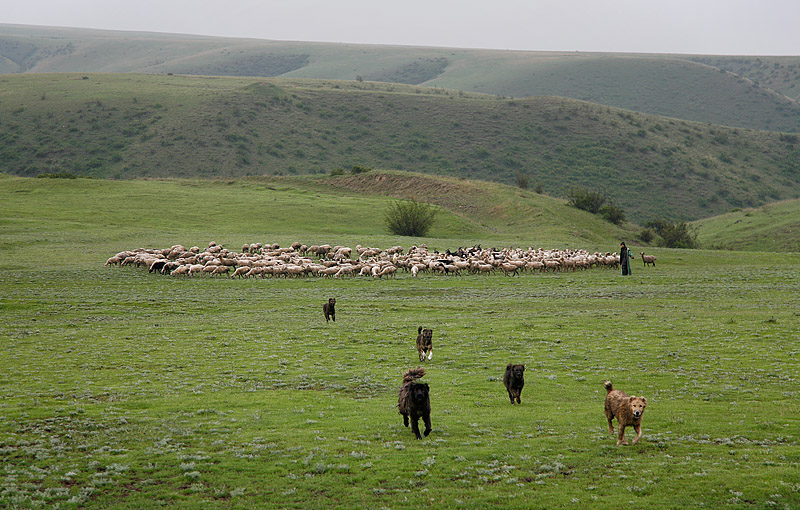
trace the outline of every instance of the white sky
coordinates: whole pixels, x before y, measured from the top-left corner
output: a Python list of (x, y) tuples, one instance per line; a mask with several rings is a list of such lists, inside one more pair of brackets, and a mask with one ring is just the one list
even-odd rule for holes
[(800, 55), (800, 0), (171, 0), (0, 0), (0, 23), (161, 32), (281, 40), (529, 50), (587, 51), (759, 55)]

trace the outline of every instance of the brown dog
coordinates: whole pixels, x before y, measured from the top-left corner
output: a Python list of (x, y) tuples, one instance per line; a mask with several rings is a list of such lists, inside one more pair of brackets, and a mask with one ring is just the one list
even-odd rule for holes
[(525, 366), (521, 364), (513, 364), (509, 363), (506, 368), (503, 379), (504, 384), (508, 392), (512, 404), (516, 403), (521, 404), (520, 398), (524, 383), (524, 376)]
[(398, 405), (400, 414), (403, 415), (404, 426), (408, 427), (410, 418), (412, 429), (417, 439), (422, 439), (418, 423), (420, 416), (423, 420), (425, 425), (424, 435), (428, 436), (431, 431), (431, 422), (430, 415), (431, 409), (429, 395), (429, 387), (427, 383), (421, 383), (414, 381), (424, 376), (426, 371), (422, 368), (418, 367), (406, 371), (403, 376), (403, 384), (399, 391), (399, 396)]
[(645, 397), (628, 396), (625, 392), (614, 390), (611, 381), (606, 380), (604, 383), (607, 393), (605, 400), (605, 412), (608, 422), (609, 432), (614, 436), (614, 429), (612, 424), (612, 420), (615, 416), (618, 421), (618, 435), (617, 446), (622, 445), (629, 445), (624, 436), (625, 428), (632, 425), (637, 434), (636, 438), (631, 442), (634, 446), (642, 436), (641, 425), (641, 421), (647, 402)]
[(424, 329), (420, 326), (418, 329), (418, 335), (416, 343), (420, 361), (423, 362), (427, 354), (427, 360), (432, 360), (432, 340), (433, 330), (428, 328)]
[(333, 320), (335, 323), (335, 302), (336, 302), (335, 298), (330, 298), (327, 303), (323, 304), (323, 311), (326, 321)]

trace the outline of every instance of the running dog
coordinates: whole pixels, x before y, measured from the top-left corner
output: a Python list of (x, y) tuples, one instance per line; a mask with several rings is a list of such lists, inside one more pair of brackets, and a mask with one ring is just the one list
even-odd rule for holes
[(404, 426), (408, 427), (410, 418), (412, 429), (417, 439), (422, 439), (419, 428), (419, 417), (423, 419), (425, 425), (424, 436), (428, 436), (431, 431), (431, 422), (430, 415), (431, 409), (429, 395), (429, 387), (427, 383), (416, 382), (416, 379), (423, 377), (426, 369), (418, 367), (416, 368), (407, 370), (403, 375), (403, 384), (399, 391), (398, 407), (400, 413), (403, 417)]
[(520, 398), (524, 383), (524, 376), (525, 366), (521, 364), (515, 364), (509, 363), (506, 368), (503, 379), (504, 384), (506, 388), (512, 404), (516, 403), (521, 404)]
[(336, 301), (335, 298), (330, 298), (327, 303), (323, 304), (323, 312), (325, 317), (326, 323), (332, 320), (335, 322), (335, 305)]
[(631, 443), (634, 445), (638, 442), (642, 435), (641, 426), (641, 422), (647, 401), (645, 397), (629, 396), (621, 390), (614, 390), (611, 381), (607, 380), (603, 382), (607, 392), (605, 400), (605, 412), (608, 422), (609, 431), (612, 436), (615, 432), (612, 423), (613, 418), (616, 417), (618, 422), (617, 446), (629, 444), (624, 438), (625, 428), (629, 426), (633, 427), (637, 434)]
[(433, 352), (432, 341), (433, 330), (428, 328), (424, 329), (420, 326), (418, 329), (418, 335), (416, 343), (420, 362), (424, 361), (427, 354), (427, 359), (431, 361)]

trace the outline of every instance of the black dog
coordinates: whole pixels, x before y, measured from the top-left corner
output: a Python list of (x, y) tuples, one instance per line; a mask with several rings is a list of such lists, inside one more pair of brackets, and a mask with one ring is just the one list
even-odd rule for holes
[(412, 429), (417, 439), (422, 439), (418, 423), (420, 416), (423, 420), (425, 425), (424, 435), (428, 436), (431, 431), (431, 422), (430, 415), (431, 409), (429, 395), (429, 387), (427, 383), (419, 383), (414, 380), (425, 376), (425, 369), (417, 367), (406, 371), (403, 376), (403, 384), (399, 391), (399, 399), (398, 403), (399, 411), (403, 416), (404, 425), (408, 427), (410, 417)]
[(333, 320), (335, 323), (335, 298), (330, 298), (327, 303), (323, 304), (323, 311), (326, 321)]
[(503, 380), (512, 404), (516, 401), (516, 403), (521, 404), (520, 398), (524, 383), (524, 376), (525, 366), (521, 364), (513, 364), (509, 363), (506, 368)]

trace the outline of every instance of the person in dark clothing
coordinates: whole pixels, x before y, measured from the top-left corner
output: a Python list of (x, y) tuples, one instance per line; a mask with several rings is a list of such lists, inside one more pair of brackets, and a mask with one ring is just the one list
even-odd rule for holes
[(622, 271), (622, 275), (631, 275), (631, 252), (626, 246), (624, 242), (622, 242), (620, 252), (620, 263)]

